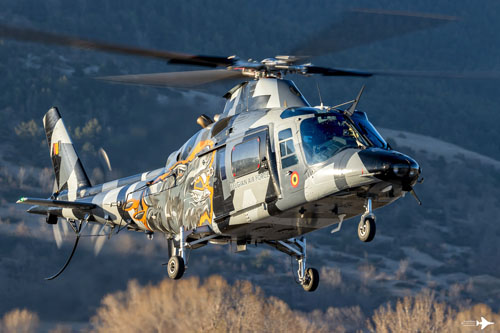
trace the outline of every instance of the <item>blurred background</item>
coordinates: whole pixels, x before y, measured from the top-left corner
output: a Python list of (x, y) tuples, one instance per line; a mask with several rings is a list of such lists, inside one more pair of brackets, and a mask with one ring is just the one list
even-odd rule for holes
[[(308, 235), (308, 263), (320, 270), (321, 281), (318, 292), (308, 294), (295, 284), (289, 257), (262, 245), (237, 254), (229, 247), (211, 245), (191, 253), (186, 277), (206, 278), (217, 273), (230, 283), (243, 279), (262, 289), (265, 295), (281, 298), (292, 310), (306, 312), (336, 308), (354, 312), (346, 329), (363, 329), (365, 319), (383, 304), (430, 289), (437, 299), (458, 310), (480, 302), (497, 313), (500, 309), (500, 225), (497, 220), (500, 206), (500, 80), (390, 77), (354, 78), (307, 78), (290, 76), (312, 105), (319, 105), (316, 81), (320, 86), (324, 104), (334, 105), (353, 99), (363, 84), (367, 85), (358, 109), (366, 111), (370, 119), (395, 149), (414, 157), (421, 164), (426, 182), (415, 187), (424, 205), (419, 207), (410, 195), (377, 212), (377, 236), (372, 243), (362, 244), (356, 235), (357, 220), (347, 221), (340, 232), (332, 235), (329, 228)], [(234, 84), (227, 83), (191, 90), (117, 85), (96, 81), (95, 76), (175, 71), (187, 69), (160, 61), (0, 39), (0, 316), (13, 309), (26, 308), (38, 314), (42, 324), (64, 323), (85, 328), (106, 294), (126, 289), (128, 280), (155, 284), (166, 278), (167, 242), (157, 235), (151, 242), (144, 235), (124, 231), (108, 240), (99, 256), (94, 256), (90, 241), (86, 238), (69, 268), (59, 279), (48, 282), (42, 279), (58, 270), (71, 250), (71, 238), (58, 250), (53, 239), (52, 227), (14, 203), (22, 194), (48, 198), (52, 191), (53, 175), (41, 119), (50, 106), (58, 106), (93, 184), (164, 166), (167, 156), (199, 129), (195, 119), (202, 113), (212, 116), (223, 111), (224, 95)], [(396, 10), (456, 16), (458, 20), (433, 28), (315, 58), (315, 65), (366, 69), (500, 72), (500, 2), (432, 1), (262, 1), (123, 1), (1, 0), (0, 23), (115, 43), (181, 52), (258, 59), (284, 54), (308, 41), (340, 18), (342, 11), (358, 8)], [(97, 151), (102, 147), (108, 152), (113, 172), (104, 170)]]

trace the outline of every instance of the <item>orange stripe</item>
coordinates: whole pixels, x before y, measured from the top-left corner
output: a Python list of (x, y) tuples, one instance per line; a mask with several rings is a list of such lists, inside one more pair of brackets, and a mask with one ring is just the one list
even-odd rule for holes
[[(163, 180), (170, 175), (172, 171), (177, 165), (182, 164), (187, 164), (193, 160), (199, 152), (200, 152), (206, 147), (212, 148), (215, 143), (211, 140), (206, 140), (198, 143), (198, 145), (194, 148), (189, 156), (185, 160), (176, 162), (168, 171), (161, 175), (156, 178), (151, 184), (151, 185)], [(152, 231), (149, 226), (147, 222), (147, 213), (149, 206), (146, 210), (142, 218), (139, 220), (134, 217), (139, 211), (139, 206), (145, 207), (144, 198), (144, 191), (143, 193), (140, 202), (134, 199), (127, 200), (134, 202), (133, 206), (126, 210), (130, 212), (133, 210), (132, 218), (142, 223), (148, 230)], [(211, 224), (211, 216), (213, 213), (213, 187), (209, 186), (210, 177), (208, 177), (206, 183), (202, 186), (210, 191), (210, 213), (205, 212), (200, 218), (199, 225), (202, 225), (206, 221)], [(215, 151), (213, 151), (209, 167), (211, 167), (214, 161)]]

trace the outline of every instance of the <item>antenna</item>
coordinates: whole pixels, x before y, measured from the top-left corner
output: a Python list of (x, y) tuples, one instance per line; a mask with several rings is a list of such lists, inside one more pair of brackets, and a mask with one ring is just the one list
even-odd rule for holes
[(365, 85), (363, 85), (356, 98), (353, 102), (353, 104), (344, 112), (350, 116), (354, 113), (358, 103), (361, 97), (365, 87)]
[(320, 103), (320, 107), (323, 111), (324, 107), (324, 106), (321, 94), (319, 84), (317, 80), (316, 83), (316, 84), (318, 92)]

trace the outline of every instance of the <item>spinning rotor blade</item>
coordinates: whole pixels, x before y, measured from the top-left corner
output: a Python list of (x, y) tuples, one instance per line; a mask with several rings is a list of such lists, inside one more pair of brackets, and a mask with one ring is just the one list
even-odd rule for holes
[(171, 63), (195, 65), (211, 67), (225, 66), (229, 66), (236, 62), (234, 58), (200, 55), (195, 55), (166, 51), (149, 49), (109, 43), (78, 38), (61, 34), (45, 32), (33, 29), (25, 28), (19, 28), (0, 24), (0, 37), (23, 41), (72, 47), (73, 48), (93, 50), (152, 58), (167, 60)]
[(100, 252), (109, 236), (110, 231), (111, 233), (111, 228), (106, 225), (102, 225), (96, 224), (92, 227), (91, 232), (91, 234), (93, 239), (94, 245), (94, 255), (97, 256)]
[(500, 79), (500, 72), (496, 71), (468, 71), (464, 72), (450, 71), (425, 71), (399, 70), (366, 70), (373, 75), (380, 76), (401, 76), (408, 77), (431, 78), (439, 78), (462, 79)]
[(53, 225), (53, 233), (56, 244), (58, 249), (61, 248), (63, 240), (62, 237), (60, 228), (59, 223), (57, 223)]
[(446, 71), (430, 71), (408, 70), (361, 70), (342, 68), (332, 68), (313, 66), (304, 66), (308, 69), (306, 74), (319, 74), (325, 76), (341, 76), (360, 77), (383, 76), (397, 76), (406, 77), (429, 78), (461, 79), (500, 79), (500, 72), (496, 71), (470, 71), (466, 72)]
[(320, 32), (314, 37), (292, 50), (290, 54), (301, 56), (310, 56), (310, 57), (333, 53), (378, 41), (437, 26), (458, 19), (453, 17), (429, 14), (411, 13), (396, 11), (375, 10), (369, 9), (352, 10), (344, 13), (340, 21), (325, 29)]
[(53, 231), (54, 239), (56, 243), (58, 249), (61, 248), (62, 244), (64, 240), (68, 234), (69, 229), (67, 223), (68, 222), (61, 219), (55, 224), (53, 224)]
[(112, 170), (111, 163), (110, 165), (110, 160), (106, 151), (101, 147), (98, 152), (98, 154), (100, 158), (101, 164), (103, 164), (103, 169), (108, 171), (111, 172)]
[(306, 66), (307, 70), (307, 74), (320, 74), (324, 76), (344, 76), (365, 77), (369, 77), (373, 75), (372, 73), (354, 69), (331, 68), (316, 66)]
[(113, 76), (97, 77), (97, 79), (112, 82), (128, 84), (134, 84), (158, 86), (162, 87), (166, 86), (177, 87), (192, 87), (212, 82), (231, 79), (244, 78), (244, 76), (241, 71), (237, 70), (215, 69), (217, 70), (203, 70), (197, 71), (175, 72), (145, 74), (127, 75)]

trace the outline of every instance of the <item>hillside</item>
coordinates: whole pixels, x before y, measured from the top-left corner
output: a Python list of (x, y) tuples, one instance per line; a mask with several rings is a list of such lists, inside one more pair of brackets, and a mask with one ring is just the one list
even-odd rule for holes
[[(500, 255), (498, 212), (500, 206), (499, 83), (494, 80), (464, 80), (382, 77), (364, 79), (291, 77), (312, 104), (319, 104), (317, 81), (325, 104), (332, 105), (353, 99), (363, 84), (367, 87), (359, 106), (395, 148), (415, 158), (421, 164), (425, 181), (415, 187), (424, 204), (420, 207), (410, 195), (377, 212), (377, 235), (373, 243), (361, 244), (356, 235), (357, 220), (346, 221), (341, 232), (332, 235), (327, 228), (307, 236), (310, 265), (319, 268), (322, 281), (317, 293), (305, 294), (291, 277), (296, 271), (288, 257), (262, 245), (237, 254), (228, 247), (211, 246), (191, 252), (187, 277), (204, 279), (217, 273), (231, 284), (238, 280), (249, 280), (268, 296), (278, 296), (293, 310), (308, 311), (336, 307), (368, 317), (381, 305), (428, 288), (436, 292), (436, 299), (456, 307), (471, 303), (484, 303), (495, 311), (500, 311), (500, 268), (496, 264)], [(69, 238), (58, 251), (53, 241), (52, 229), (40, 218), (25, 213), (25, 207), (13, 203), (22, 195), (49, 196), (52, 185), (52, 169), (41, 124), (42, 115), (53, 105), (58, 106), (71, 133), (84, 164), (94, 183), (161, 167), (169, 154), (200, 128), (195, 119), (202, 113), (213, 115), (223, 110), (223, 95), (234, 83), (216, 85), (195, 91), (112, 85), (92, 79), (96, 76), (195, 69), (153, 60), (38, 45), (0, 39), (0, 314), (24, 306), (37, 313), (42, 322), (77, 322), (85, 326), (106, 294), (125, 290), (131, 278), (143, 285), (159, 283), (166, 276), (163, 264), (167, 259), (166, 242), (160, 236), (149, 242), (143, 234), (123, 232), (110, 238), (99, 257), (94, 257), (90, 240), (84, 239), (74, 261), (62, 278), (48, 283), (42, 279), (58, 270), (72, 249)], [(316, 65), (361, 68), (500, 72), (500, 45), (498, 41), (500, 3), (492, 0), (468, 3), (424, 1), (318, 1), (313, 4), (296, 1), (218, 1), (207, 4), (202, 0), (157, 2), (152, 0), (115, 2), (3, 0), (0, 23), (40, 29), (118, 43), (198, 54), (231, 55), (257, 59), (286, 53), (335, 22), (343, 10), (354, 8), (377, 8), (425, 12), (457, 16), (461, 19), (435, 29), (416, 33), (313, 59)], [(104, 174), (96, 152), (102, 147), (108, 152), (114, 172)]]
[[(234, 254), (229, 247), (211, 245), (190, 253), (188, 276), (208, 277), (213, 274), (220, 274), (230, 281), (247, 280), (262, 288), (266, 294), (280, 297), (294, 309), (305, 311), (330, 307), (350, 308), (359, 306), (366, 315), (385, 302), (429, 288), (435, 291), (439, 300), (458, 306), (469, 301), (485, 303), (495, 310), (500, 309), (500, 272), (498, 266), (490, 265), (500, 253), (500, 246), (496, 240), (500, 233), (500, 228), (494, 219), (498, 205), (500, 179), (497, 173), (489, 172), (498, 167), (498, 161), (436, 139), (401, 131), (382, 129), (382, 133), (388, 138), (393, 146), (412, 155), (420, 162), (424, 172), (425, 182), (415, 188), (424, 203), (419, 207), (410, 195), (390, 206), (377, 211), (378, 231), (373, 243), (363, 244), (356, 237), (357, 220), (347, 221), (341, 232), (331, 235), (327, 228), (308, 235), (310, 264), (320, 269), (322, 281), (318, 293), (306, 294), (294, 284), (289, 257), (264, 246), (250, 249), (244, 253)], [(45, 282), (42, 278), (57, 270), (70, 250), (70, 241), (58, 251), (54, 243), (51, 229), (41, 219), (25, 214), (23, 207), (4, 200), (0, 208), (2, 218), (0, 226), (1, 252), (0, 262), (2, 266), (0, 280), (6, 288), (0, 290), (0, 296), (3, 300), (0, 312), (26, 306), (39, 313), (42, 320), (61, 321), (87, 321), (98, 305), (103, 294), (125, 288), (128, 279), (137, 279), (143, 283), (158, 281), (165, 277), (164, 267), (160, 265), (166, 261), (166, 243), (160, 236), (149, 242), (144, 235), (128, 232), (113, 236), (98, 257), (93, 257), (91, 241), (85, 240), (72, 265), (60, 280)], [(32, 192), (37, 185), (28, 178), (21, 189), (12, 187), (10, 191)], [(72, 312), (62, 311), (71, 304)], [(409, 142), (415, 151), (408, 149)], [(79, 288), (73, 287), (76, 280)]]

